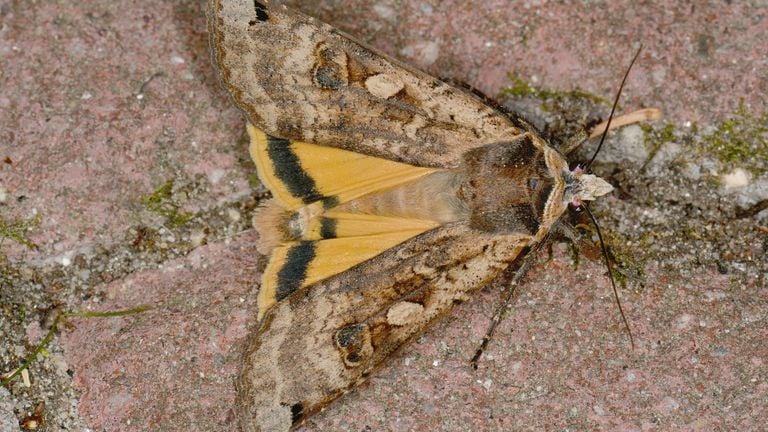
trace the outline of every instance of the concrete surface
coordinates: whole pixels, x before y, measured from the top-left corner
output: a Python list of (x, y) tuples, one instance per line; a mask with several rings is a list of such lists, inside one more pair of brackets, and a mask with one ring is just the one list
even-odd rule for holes
[[(468, 363), (496, 307), (505, 279), (498, 280), (396, 356), (365, 384), (311, 419), (304, 430), (669, 430), (762, 430), (768, 406), (768, 321), (768, 212), (754, 206), (768, 199), (768, 133), (765, 98), (768, 86), (768, 4), (764, 1), (670, 3), (666, 2), (430, 1), (323, 0), (289, 3), (437, 76), (463, 81), (493, 96), (513, 86), (499, 101), (524, 113), (557, 140), (582, 124), (605, 118), (610, 107), (589, 95), (612, 99), (629, 59), (640, 42), (645, 47), (624, 91), (621, 108), (660, 107), (666, 116), (650, 128), (634, 126), (614, 135), (594, 169), (618, 188), (594, 206), (621, 272), (623, 303), (638, 345), (631, 351), (595, 247), (583, 249), (577, 266), (566, 244), (559, 239), (528, 275), (477, 372)], [(18, 379), (0, 394), (0, 424), (30, 425), (29, 419), (41, 405), (45, 424), (35, 430), (60, 431), (229, 431), (236, 425), (232, 404), (241, 343), (253, 323), (253, 308), (262, 257), (257, 252), (249, 214), (265, 191), (256, 181), (243, 139), (242, 117), (219, 87), (209, 60), (202, 1), (156, 2), (0, 0), (0, 365), (0, 373), (13, 371), (42, 339), (56, 314), (63, 310), (113, 311), (151, 303), (152, 311), (116, 318), (70, 318), (29, 371), (29, 385)]]

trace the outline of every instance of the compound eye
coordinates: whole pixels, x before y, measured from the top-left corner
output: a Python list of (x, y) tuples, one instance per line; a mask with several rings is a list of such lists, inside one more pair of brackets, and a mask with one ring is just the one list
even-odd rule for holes
[(528, 181), (528, 185), (529, 189), (534, 190), (536, 190), (537, 186), (538, 186), (539, 182), (537, 178), (529, 178)]

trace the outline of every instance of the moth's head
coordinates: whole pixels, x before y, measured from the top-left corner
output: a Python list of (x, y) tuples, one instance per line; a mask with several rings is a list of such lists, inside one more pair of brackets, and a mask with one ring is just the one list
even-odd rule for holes
[(580, 165), (571, 170), (562, 154), (550, 147), (545, 145), (544, 150), (545, 161), (550, 174), (555, 180), (555, 184), (547, 200), (542, 216), (542, 222), (548, 227), (555, 223), (567, 209), (569, 205), (579, 208), (585, 201), (591, 201), (612, 191), (613, 187), (608, 182), (597, 176), (587, 173)]
[(601, 196), (608, 194), (614, 189), (613, 186), (601, 178), (591, 174), (587, 174), (580, 165), (570, 171), (563, 172), (562, 178), (565, 183), (565, 187), (563, 199), (571, 204), (575, 207), (581, 206), (584, 201), (591, 201)]

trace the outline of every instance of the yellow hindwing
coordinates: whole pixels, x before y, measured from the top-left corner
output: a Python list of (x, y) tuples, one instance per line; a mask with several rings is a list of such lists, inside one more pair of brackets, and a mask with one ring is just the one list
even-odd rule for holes
[[(257, 167), (260, 180), (269, 188), (278, 204), (285, 210), (282, 217), (268, 217), (258, 222), (275, 225), (261, 228), (263, 236), (278, 239), (286, 237), (264, 231), (293, 232), (293, 240), (277, 240), (262, 278), (262, 285), (258, 296), (259, 318), (273, 305), (289, 296), (294, 291), (340, 273), (440, 224), (436, 221), (391, 215), (356, 213), (346, 208), (343, 212), (333, 208), (367, 195), (379, 193), (416, 180), (440, 170), (413, 166), (326, 146), (322, 146), (272, 137), (248, 124), (248, 131), (251, 138), (250, 153)], [(276, 213), (264, 211), (264, 215)]]
[(272, 191), (273, 195), (286, 209), (293, 210), (314, 202), (331, 199), (336, 205), (373, 192), (383, 190), (411, 181), (437, 171), (437, 169), (418, 167), (326, 146), (322, 146), (272, 137), (249, 124), (247, 128), (251, 139), (250, 153), (257, 167), (260, 180)]

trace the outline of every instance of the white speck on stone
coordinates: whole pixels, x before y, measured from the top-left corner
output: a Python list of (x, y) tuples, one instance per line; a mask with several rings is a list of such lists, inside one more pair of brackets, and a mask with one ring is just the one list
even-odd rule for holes
[(7, 195), (7, 191), (4, 187), (0, 186), (0, 203), (5, 202), (6, 202), (8, 194)]
[(666, 80), (667, 75), (666, 74), (666, 68), (662, 67), (657, 67), (656, 69), (655, 67), (651, 73), (651, 76), (656, 83), (664, 83)]
[(721, 180), (723, 186), (727, 189), (731, 189), (744, 187), (749, 184), (749, 175), (744, 169), (740, 168), (736, 168), (730, 173), (722, 175)]
[(61, 262), (62, 266), (66, 266), (64, 267), (71, 265), (71, 260), (69, 257), (65, 256), (61, 258)]
[(144, 96), (144, 94), (140, 93), (141, 94), (137, 94), (136, 97), (137, 100), (143, 100)]
[(241, 219), (241, 215), (240, 213), (237, 209), (231, 208), (227, 210), (227, 215), (229, 219), (233, 222), (239, 222)]
[(185, 62), (185, 61), (182, 57), (175, 55), (173, 56), (172, 56), (170, 60), (172, 64), (178, 65), (186, 63)]
[(433, 41), (419, 41), (421, 42), (416, 42), (405, 47), (401, 50), (401, 54), (405, 57), (412, 59), (420, 65), (423, 66), (430, 66), (438, 59), (440, 52), (439, 45)]
[(373, 8), (376, 13), (382, 18), (388, 20), (394, 19), (396, 14), (394, 9), (386, 5), (378, 4), (373, 7)]
[(190, 233), (190, 241), (194, 247), (201, 246), (205, 241), (207, 236), (203, 230), (196, 230)]
[(595, 413), (596, 414), (600, 416), (604, 416), (605, 415), (605, 411), (602, 407), (602, 406), (598, 404), (593, 406), (593, 410)]
[(209, 182), (213, 185), (217, 184), (226, 174), (225, 170), (218, 169), (214, 169), (208, 173), (208, 178)]
[(403, 362), (406, 367), (411, 365), (412, 359), (411, 357), (406, 357)]
[(432, 364), (435, 367), (439, 366), (440, 363), (439, 360), (434, 360)]
[(487, 390), (490, 390), (491, 387), (493, 383), (493, 382), (490, 378), (485, 380), (480, 384)]
[(676, 321), (675, 326), (678, 330), (686, 329), (694, 318), (694, 316), (690, 314), (685, 313), (678, 317)]
[(636, 381), (637, 379), (637, 377), (635, 373), (630, 371), (631, 372), (627, 372), (626, 377), (626, 381), (632, 383)]
[(690, 121), (685, 121), (683, 124), (684, 127), (686, 128), (690, 128), (692, 126), (692, 122)]
[(85, 92), (81, 95), (80, 99), (83, 100), (88, 100), (92, 98), (94, 96), (89, 92)]
[(663, 403), (666, 409), (670, 411), (672, 411), (677, 410), (680, 406), (679, 402), (678, 402), (673, 398), (668, 396), (663, 399)]

